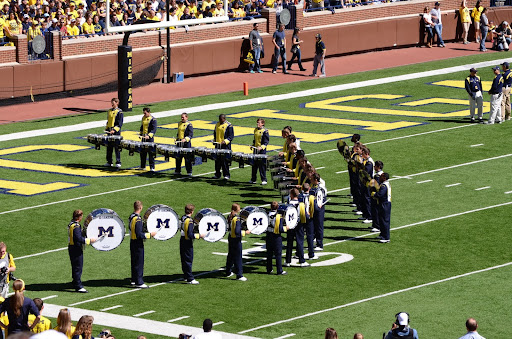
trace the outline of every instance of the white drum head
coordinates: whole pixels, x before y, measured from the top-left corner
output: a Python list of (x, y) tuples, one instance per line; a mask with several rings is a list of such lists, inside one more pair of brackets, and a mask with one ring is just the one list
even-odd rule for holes
[(291, 206), (287, 208), (285, 214), (285, 223), (288, 228), (293, 229), (297, 226), (298, 222), (298, 211), (295, 207)]
[(179, 218), (173, 209), (165, 205), (154, 205), (149, 208), (144, 215), (144, 220), (146, 223), (148, 232), (158, 232), (154, 237), (154, 239), (162, 241), (167, 240), (171, 238), (177, 233), (179, 225)]
[(325, 198), (326, 194), (324, 189), (320, 187), (319, 186), (316, 192), (316, 203), (319, 208), (321, 208), (324, 203)]
[(200, 234), (205, 234), (204, 240), (210, 242), (217, 242), (223, 238), (227, 230), (227, 222), (223, 215), (217, 212), (218, 213), (209, 213), (203, 216), (200, 221), (198, 226)]
[(269, 224), (269, 219), (267, 214), (264, 210), (260, 209), (256, 209), (250, 213), (249, 213), (245, 221), (247, 228), (252, 234), (256, 235), (260, 235), (266, 231)]
[(97, 214), (94, 211), (90, 214), (94, 215), (87, 225), (87, 238), (95, 238), (98, 240), (94, 243), (90, 245), (100, 251), (109, 251), (114, 249), (122, 243), (125, 235), (125, 226), (123, 222), (115, 212), (104, 208), (103, 211)]

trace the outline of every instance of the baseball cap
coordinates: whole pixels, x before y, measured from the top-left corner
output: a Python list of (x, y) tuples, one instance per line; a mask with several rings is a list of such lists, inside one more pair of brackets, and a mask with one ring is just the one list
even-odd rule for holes
[(471, 67), (470, 72), (475, 73), (478, 71), (474, 68), (472, 68)]
[(317, 38), (321, 39), (321, 33), (320, 35), (319, 33), (315, 35), (315, 38)]
[(409, 318), (407, 313), (403, 312), (402, 312), (398, 314), (396, 318), (399, 325), (408, 325)]
[(436, 1), (435, 6), (440, 6), (440, 4), (441, 3), (437, 2)]
[(500, 70), (499, 66), (496, 66), (491, 69), (493, 70)]
[(58, 23), (58, 20), (55, 18), (53, 18), (52, 21), (54, 23)]
[(502, 66), (509, 68), (509, 63), (508, 62), (504, 62), (503, 61)]

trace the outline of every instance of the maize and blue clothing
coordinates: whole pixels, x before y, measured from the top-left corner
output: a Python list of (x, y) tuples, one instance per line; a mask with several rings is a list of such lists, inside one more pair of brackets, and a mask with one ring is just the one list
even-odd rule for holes
[(40, 315), (40, 313), (33, 300), (25, 296), (23, 303), (20, 310), (20, 314), (17, 318), (10, 304), (11, 300), (15, 296), (10, 296), (12, 297), (7, 298), (4, 302), (0, 304), (0, 314), (6, 311), (9, 322), (7, 329), (9, 335), (25, 331), (29, 332), (28, 319), (29, 314), (34, 314), (36, 317)]
[(72, 283), (73, 287), (77, 290), (83, 288), (81, 278), (83, 267), (83, 248), (85, 244), (90, 244), (90, 239), (86, 238), (82, 235), (82, 229), (80, 224), (77, 221), (73, 220), (68, 224), (68, 253), (70, 258), (72, 270)]
[[(254, 133), (253, 146), (254, 146), (253, 150), (253, 154), (266, 154), (266, 149), (268, 145), (269, 141), (269, 133), (267, 129), (263, 128), (259, 129), (260, 128), (255, 128)], [(252, 167), (252, 172), (251, 181), (256, 182), (256, 176), (258, 169), (259, 171), (262, 182), (267, 180), (266, 175), (266, 160), (255, 160)], [(261, 147), (261, 150), (258, 150), (257, 147)]]
[(502, 120), (501, 110), (502, 92), (504, 80), (501, 74), (497, 74), (494, 78), (489, 94), (491, 95), (490, 103), (491, 107), (488, 123), (493, 125), (495, 121), (501, 122)]
[(144, 233), (143, 228), (143, 224), (141, 216), (137, 213), (132, 213), (129, 218), (130, 244), (131, 270), (131, 282), (135, 283), (135, 285), (140, 285), (144, 284), (143, 276), (144, 262), (144, 240), (150, 238), (150, 233)]
[[(324, 196), (321, 202), (315, 201), (314, 206), (313, 221), (315, 237), (316, 242), (316, 246), (323, 249), (324, 224), (325, 213), (325, 209), (326, 197)], [(318, 189), (320, 189), (319, 185), (313, 185), (309, 193), (315, 196)]]
[(226, 275), (229, 276), (233, 270), (237, 278), (241, 278), (243, 276), (242, 259), (242, 244), (241, 240), (245, 233), (241, 228), (241, 222), (238, 216), (229, 216), (228, 221), (230, 226), (228, 236), (228, 254), (226, 262)]
[[(177, 144), (184, 148), (188, 148), (192, 147), (191, 144), (191, 140), (193, 137), (193, 125), (189, 121), (185, 122), (178, 122), (178, 131), (176, 141), (180, 141), (185, 138), (185, 141)], [(192, 162), (193, 158), (185, 157), (185, 165), (187, 174), (192, 174)], [(175, 173), (180, 175), (181, 171), (181, 167), (183, 156), (176, 157), (176, 164)]]
[[(304, 242), (304, 228), (305, 218), (301, 224), (301, 219), (295, 228), (288, 230), (287, 235), (287, 240), (286, 255), (285, 260), (287, 264), (291, 263), (292, 254), (293, 250), (293, 242), (296, 241), (296, 254), (299, 260), (299, 263), (305, 263), (304, 254), (304, 250), (303, 246)], [(293, 205), (297, 209), (299, 218), (300, 219), (301, 215), (300, 211), (301, 207), (301, 202), (297, 199), (292, 200), (288, 199), (288, 204)], [(305, 209), (304, 204), (302, 204), (302, 209)], [(304, 216), (304, 210), (301, 216)]]
[[(114, 131), (113, 135), (121, 135), (121, 130), (123, 123), (123, 111), (119, 108), (113, 108), (108, 111), (107, 116), (106, 132)], [(121, 149), (120, 145), (109, 143), (107, 147), (107, 151), (106, 156), (107, 163), (111, 165), (113, 163), (112, 154), (115, 149), (116, 160), (116, 164), (121, 164), (121, 160), (120, 155)]]
[[(299, 196), (299, 201), (304, 204), (304, 211), (300, 210), (303, 208), (299, 204), (299, 226), (302, 224), (306, 234), (306, 238), (308, 246), (308, 255), (309, 259), (314, 258), (314, 240), (315, 236), (314, 227), (314, 214), (315, 196), (307, 192), (302, 192)], [(302, 237), (302, 244), (304, 240)]]
[(266, 262), (267, 273), (271, 273), (273, 265), (272, 264), (272, 258), (275, 256), (277, 273), (278, 275), (283, 273), (282, 262), (282, 238), (281, 233), (286, 232), (286, 228), (284, 224), (284, 220), (281, 215), (274, 210), (269, 213), (269, 225), (267, 229), (266, 236), (267, 264)]
[[(218, 122), (215, 127), (214, 132), (214, 141), (217, 149), (227, 149), (231, 150), (231, 143), (234, 138), (234, 130), (232, 125), (227, 120), (222, 123)], [(221, 175), (221, 168), (225, 178), (229, 179), (230, 177), (229, 167), (231, 156), (226, 156), (217, 156), (215, 163), (215, 177), (220, 179)], [(222, 144), (223, 141), (226, 144)]]
[(380, 235), (382, 239), (386, 240), (390, 240), (390, 226), (391, 204), (391, 187), (389, 181), (385, 180), (381, 185), (379, 191), (374, 194), (377, 199), (377, 204), (379, 219), (379, 224), (381, 232)]
[[(368, 183), (361, 182), (360, 184), (362, 208), (363, 216), (365, 219), (372, 220), (371, 203), (371, 197), (369, 188)], [(371, 179), (374, 174), (374, 164), (373, 160), (370, 156), (368, 159), (363, 160), (364, 170), (368, 174)]]
[(180, 255), (182, 270), (184, 274), (184, 278), (188, 283), (195, 279), (192, 273), (193, 253), (193, 239), (199, 239), (199, 234), (194, 234), (194, 224), (191, 216), (185, 215), (181, 217), (181, 227), (180, 250)]
[[(154, 117), (150, 115), (149, 117), (142, 117), (142, 123), (140, 129), (140, 135), (150, 137), (147, 139), (142, 138), (142, 142), (147, 143), (154, 143), (154, 136), (156, 132), (157, 128), (157, 121)], [(155, 153), (149, 152), (142, 146), (140, 154), (141, 164), (140, 168), (145, 168), (146, 164), (146, 158), (149, 157), (149, 165), (151, 169), (155, 169), (155, 164), (154, 160), (155, 156)]]
[[(379, 216), (378, 209), (377, 199), (372, 197), (371, 202), (372, 222), (372, 228), (378, 229), (380, 230)], [(376, 172), (373, 179), (375, 179), (380, 186), (380, 175), (384, 172), (381, 170), (377, 172)]]

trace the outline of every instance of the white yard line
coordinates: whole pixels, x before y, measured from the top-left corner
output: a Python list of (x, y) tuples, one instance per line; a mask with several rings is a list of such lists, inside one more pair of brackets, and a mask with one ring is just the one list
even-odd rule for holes
[(426, 182), (431, 182), (434, 180), (429, 179), (428, 180), (418, 181), (417, 184), (428, 183)]
[(511, 194), (512, 192), (512, 191), (508, 191), (503, 193), (507, 194)]
[(123, 307), (123, 305), (117, 305), (113, 306), (101, 309), (100, 311), (108, 311), (119, 308)]
[(191, 316), (183, 316), (176, 318), (166, 321), (168, 322), (171, 323), (169, 322), (174, 322), (185, 319), (189, 318)]
[(326, 167), (317, 167), (316, 170), (324, 169)]
[[(466, 71), (471, 67), (486, 67), (495, 65), (509, 60), (507, 59), (482, 62), (474, 64), (454, 66), (446, 68), (389, 77), (356, 82), (312, 89), (294, 92), (248, 99), (190, 107), (181, 108), (167, 111), (152, 113), (155, 118), (161, 118), (181, 115), (182, 112), (193, 113), (251, 105), (256, 104), (260, 105), (269, 102), (274, 102), (294, 98), (309, 97), (315, 95), (342, 91), (347, 90), (397, 82), (459, 72)], [(80, 131), (96, 128), (103, 128), (105, 125), (105, 119), (102, 120), (66, 126), (12, 133), (0, 136), (0, 141), (18, 140), (20, 139), (71, 132)], [(124, 117), (124, 123), (140, 122), (140, 115)]]
[(470, 145), (470, 147), (477, 147), (485, 145), (483, 144), (473, 144), (475, 145)]
[(52, 295), (45, 297), (39, 299), (43, 300), (46, 300), (58, 297), (58, 295)]
[(292, 333), (282, 336), (274, 338), (275, 339), (282, 339), (291, 337), (297, 335), (293, 333)]
[(455, 183), (453, 184), (445, 185), (445, 187), (448, 187), (446, 188), (451, 187), (457, 186), (462, 184), (460, 183)]
[(216, 322), (211, 325), (214, 326), (220, 325), (226, 323), (223, 321), (218, 321), (220, 322)]
[(150, 314), (157, 312), (153, 310), (148, 310), (150, 311), (147, 311), (133, 315), (133, 317), (139, 317)]
[(335, 172), (337, 174), (346, 173), (349, 171), (347, 170), (341, 170), (343, 171), (339, 171)]
[(325, 309), (290, 318), (274, 322), (238, 332), (239, 334), (243, 334), (289, 322), (317, 315), (328, 312), (371, 301), (418, 289), (442, 283), (489, 271), (506, 267), (512, 265), (512, 262), (502, 264), (490, 267), (446, 278), (422, 284), (399, 290), (397, 290), (387, 293), (363, 299), (349, 303)]
[(486, 190), (484, 189), (488, 189), (492, 186), (486, 186), (484, 187), (476, 188), (475, 191)]

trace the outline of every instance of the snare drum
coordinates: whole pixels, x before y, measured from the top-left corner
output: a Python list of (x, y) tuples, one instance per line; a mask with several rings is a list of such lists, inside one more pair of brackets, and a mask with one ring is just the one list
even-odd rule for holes
[(232, 151), (230, 149), (217, 149), (217, 155), (224, 159), (231, 161), (231, 157)]
[(141, 152), (142, 142), (138, 141), (126, 140), (122, 140), (121, 143), (121, 147), (128, 150), (130, 156), (133, 156), (135, 152), (138, 153), (140, 153)]
[(279, 204), (277, 211), (277, 213), (281, 214), (285, 219), (285, 225), (291, 229), (293, 229), (297, 226), (299, 217), (297, 208), (293, 205), (287, 204)]
[(90, 143), (95, 145), (95, 149), (98, 150), (99, 150), (102, 143), (102, 135), (100, 134), (88, 134), (87, 137), (87, 141)]
[(242, 225), (245, 225), (252, 234), (259, 235), (265, 232), (269, 224), (269, 220), (268, 215), (265, 210), (259, 207), (253, 206), (247, 206), (241, 210), (240, 215), (242, 221)]
[(238, 162), (239, 164), (239, 168), (244, 168), (244, 157), (243, 159), (244, 153), (238, 152), (233, 152), (232, 155), (232, 161)]
[(216, 160), (218, 152), (218, 149), (213, 149), (207, 148), (205, 151), (207, 158), (212, 160)]
[(193, 160), (194, 158), (195, 153), (195, 149), (193, 148), (181, 148), (180, 151), (181, 156), (187, 159)]
[(252, 166), (254, 163), (254, 156), (256, 155), (252, 154), (245, 154), (243, 155), (244, 163)]
[(157, 232), (157, 234), (153, 237), (157, 240), (167, 240), (173, 237), (177, 233), (179, 224), (179, 218), (175, 211), (168, 206), (162, 204), (158, 204), (150, 207), (144, 214), (143, 219), (146, 226), (148, 232)]
[(156, 154), (156, 146), (157, 144), (153, 142), (142, 142), (141, 149), (148, 153)]
[(195, 155), (200, 156), (203, 162), (207, 162), (208, 156), (207, 158), (206, 152), (207, 148), (205, 147), (197, 147), (193, 150), (195, 150)]
[(205, 208), (200, 210), (195, 216), (193, 220), (198, 225), (198, 229), (200, 234), (205, 234), (204, 240), (211, 242), (217, 242), (223, 238), (227, 231), (227, 221), (223, 215), (219, 212), (214, 209), (209, 208)]
[(102, 142), (104, 146), (112, 145), (117, 146), (119, 146), (123, 138), (121, 135), (103, 135), (102, 138)]
[(125, 235), (125, 225), (117, 213), (112, 210), (104, 208), (93, 210), (85, 219), (83, 232), (84, 232), (87, 238), (95, 238), (98, 240), (90, 245), (100, 251), (109, 251), (114, 249), (122, 243)]

